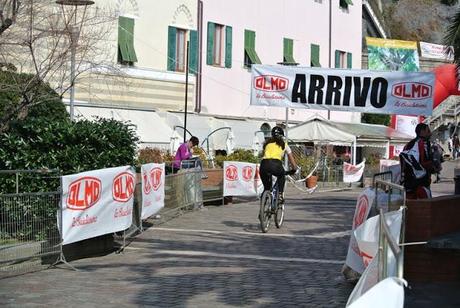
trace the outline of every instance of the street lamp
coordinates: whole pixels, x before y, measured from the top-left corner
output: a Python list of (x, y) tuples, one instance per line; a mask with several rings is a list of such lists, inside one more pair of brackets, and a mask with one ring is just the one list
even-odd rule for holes
[[(88, 0), (57, 0), (56, 3), (61, 5), (66, 26), (66, 29), (68, 29), (70, 38), (71, 46), (71, 52), (70, 83), (70, 109), (69, 107), (71, 121), (75, 120), (74, 119), (74, 111), (75, 89), (75, 72), (76, 50), (80, 32), (82, 27), (79, 29), (77, 25), (77, 13), (79, 7), (83, 7), (83, 10), (81, 18), (81, 25), (82, 25), (85, 17), (86, 9), (90, 5), (94, 4), (94, 1)], [(65, 19), (65, 15), (64, 5), (69, 7), (73, 6), (74, 8), (71, 13), (67, 22)], [(69, 19), (73, 19), (72, 25), (70, 24), (71, 20)]]

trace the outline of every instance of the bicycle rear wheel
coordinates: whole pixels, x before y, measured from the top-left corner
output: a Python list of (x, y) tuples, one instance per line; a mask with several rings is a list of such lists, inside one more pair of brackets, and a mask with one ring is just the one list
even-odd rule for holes
[(261, 198), (260, 205), (259, 216), (260, 226), (263, 233), (265, 233), (268, 231), (270, 222), (271, 212), (271, 199), (272, 199), (270, 191), (264, 191)]
[(277, 205), (277, 209), (275, 213), (275, 217), (274, 218), (276, 227), (279, 228), (282, 226), (284, 220), (285, 210), (285, 205), (284, 203), (280, 204), (278, 200)]

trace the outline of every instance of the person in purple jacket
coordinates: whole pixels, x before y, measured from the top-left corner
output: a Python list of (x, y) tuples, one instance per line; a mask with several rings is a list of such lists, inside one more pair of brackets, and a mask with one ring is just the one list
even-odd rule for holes
[(173, 165), (173, 173), (177, 173), (178, 169), (185, 168), (183, 169), (190, 168), (201, 167), (201, 160), (192, 158), (192, 154), (191, 149), (199, 144), (199, 139), (193, 135), (186, 143), (182, 143), (177, 150), (175, 155), (175, 159)]

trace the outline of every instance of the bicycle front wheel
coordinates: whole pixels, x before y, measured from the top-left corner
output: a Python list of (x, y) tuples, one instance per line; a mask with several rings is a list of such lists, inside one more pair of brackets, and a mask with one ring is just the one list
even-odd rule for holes
[(272, 199), (270, 191), (265, 191), (262, 195), (260, 203), (259, 217), (260, 225), (262, 232), (265, 233), (268, 231), (270, 222), (271, 212), (271, 199)]
[(277, 202), (277, 209), (275, 213), (275, 217), (274, 218), (276, 227), (279, 228), (280, 228), (283, 223), (284, 219), (285, 211), (285, 205), (284, 203), (280, 204), (281, 203)]

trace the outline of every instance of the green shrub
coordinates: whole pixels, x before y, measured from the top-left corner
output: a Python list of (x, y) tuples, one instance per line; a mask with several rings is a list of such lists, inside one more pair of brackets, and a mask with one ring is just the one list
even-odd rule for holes
[(215, 162), (218, 167), (222, 168), (223, 166), (223, 162), (226, 161), (238, 161), (242, 162), (259, 163), (260, 159), (253, 154), (252, 150), (236, 149), (232, 154), (225, 156), (221, 155), (217, 155), (215, 158)]

